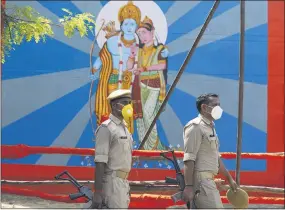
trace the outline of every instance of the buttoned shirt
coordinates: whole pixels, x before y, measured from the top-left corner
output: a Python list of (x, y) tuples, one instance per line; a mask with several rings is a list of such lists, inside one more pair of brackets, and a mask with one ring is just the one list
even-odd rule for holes
[(102, 123), (98, 128), (95, 133), (96, 137), (95, 139), (96, 143), (95, 148), (95, 157), (94, 162), (102, 162), (107, 164), (107, 170), (114, 171), (119, 170), (127, 172), (131, 171), (132, 157), (132, 145), (133, 139), (126, 126), (126, 122), (123, 120), (118, 119), (118, 118), (111, 114), (108, 120)]
[(195, 169), (193, 170), (200, 171), (210, 171), (217, 174), (219, 169), (219, 140), (216, 132), (214, 123), (210, 121), (201, 115), (198, 116), (198, 117), (188, 122), (184, 128), (183, 136), (184, 140), (184, 156), (183, 161), (187, 161), (190, 160), (195, 161)]

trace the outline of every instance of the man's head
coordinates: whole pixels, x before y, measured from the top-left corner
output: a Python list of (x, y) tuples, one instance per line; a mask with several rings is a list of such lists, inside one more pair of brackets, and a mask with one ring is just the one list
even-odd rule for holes
[(131, 94), (130, 90), (120, 90), (122, 89), (112, 92), (107, 98), (110, 104), (112, 110), (112, 114), (119, 118), (123, 118), (122, 111), (123, 107), (129, 104), (131, 104)]
[(220, 102), (219, 97), (217, 94), (211, 93), (207, 93), (209, 94), (203, 94), (198, 97), (196, 101), (196, 106), (200, 114), (210, 120), (215, 120), (220, 118), (222, 113), (222, 111), (220, 107)]

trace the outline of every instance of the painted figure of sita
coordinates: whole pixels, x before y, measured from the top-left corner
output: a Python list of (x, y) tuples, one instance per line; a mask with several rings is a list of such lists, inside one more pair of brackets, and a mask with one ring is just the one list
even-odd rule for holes
[[(160, 43), (153, 22), (150, 17), (145, 16), (142, 20), (140, 9), (130, 1), (127, 4), (121, 7), (118, 13), (118, 20), (120, 24), (120, 30), (115, 29), (115, 22), (111, 21), (102, 28), (105, 33), (106, 41), (100, 51), (98, 57), (93, 66), (93, 73), (100, 71), (95, 104), (95, 112), (97, 119), (97, 126), (101, 124), (110, 113), (110, 108), (107, 101), (107, 96), (116, 89), (130, 89), (132, 94), (133, 116), (126, 121), (129, 130), (133, 135), (134, 131), (134, 123), (136, 123), (137, 133), (141, 142), (166, 95), (167, 73), (167, 67), (168, 49), (164, 45)], [(159, 138), (156, 125), (155, 125), (147, 141), (143, 148), (149, 150), (161, 149), (165, 149)]]

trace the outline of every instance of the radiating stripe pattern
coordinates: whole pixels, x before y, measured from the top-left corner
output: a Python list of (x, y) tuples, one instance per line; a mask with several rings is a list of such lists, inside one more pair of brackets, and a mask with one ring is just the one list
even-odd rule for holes
[[(44, 61), (48, 60), (51, 65), (47, 68), (42, 65), (43, 60), (36, 60), (32, 63), (17, 63), (17, 60), (30, 55), (21, 52), (31, 52), (38, 46), (27, 43), (19, 46), (3, 66), (2, 95), (2, 145), (11, 142), (18, 144), (27, 144), (33, 140), (26, 140), (30, 136), (37, 138), (32, 145), (74, 147), (95, 147), (90, 135), (88, 87), (90, 83), (89, 77), (89, 54), (91, 43), (90, 37), (80, 38), (78, 34), (70, 39), (64, 36), (62, 28), (52, 27), (56, 35), (50, 41), (53, 46), (48, 43), (41, 47), (46, 53), (51, 51), (50, 56), (43, 57)], [(203, 93), (214, 92), (219, 94), (224, 112), (223, 118), (217, 123), (217, 127), (222, 145), (220, 150), (235, 151), (236, 131), (238, 112), (238, 82), (233, 75), (238, 75), (238, 62), (232, 63), (233, 76), (223, 77), (227, 72), (220, 73), (220, 69), (224, 69), (224, 63), (222, 59), (212, 65), (211, 55), (215, 57), (218, 51), (221, 57), (226, 57), (238, 61), (238, 52), (232, 52), (230, 46), (237, 46), (239, 40), (234, 37), (239, 35), (239, 5), (227, 8), (226, 3), (222, 1), (219, 7), (223, 11), (213, 18), (194, 55), (190, 63), (194, 62), (196, 66), (191, 65), (182, 76), (176, 88), (159, 120), (160, 136), (169, 148), (183, 149), (183, 127), (189, 120), (197, 115), (195, 104), (196, 97)], [(259, 45), (257, 40), (261, 39), (267, 43), (267, 1), (246, 1), (246, 43), (250, 48), (245, 49), (245, 55), (251, 64), (246, 66), (245, 72), (247, 79), (245, 83), (244, 108), (244, 151), (266, 152), (267, 118), (267, 84), (259, 84), (254, 82), (256, 77), (262, 76), (267, 78), (267, 74), (257, 75), (255, 69), (259, 64), (261, 59), (267, 58), (267, 48)], [(172, 84), (178, 71), (187, 53), (191, 47), (202, 25), (184, 33), (180, 32), (186, 24), (194, 23), (195, 19), (186, 21), (183, 17), (192, 13), (197, 15), (196, 19), (201, 21), (209, 11), (202, 11), (204, 2), (200, 1), (176, 1), (165, 11), (168, 27), (177, 31), (168, 31), (168, 35), (182, 33), (166, 44), (169, 50), (169, 59), (171, 67), (168, 71), (168, 85)], [(50, 165), (83, 165), (80, 157), (74, 159), (70, 156), (50, 155), (43, 155), (38, 157), (10, 161), (15, 163)], [(32, 6), (43, 15), (55, 21), (58, 17), (53, 1), (42, 4), (38, 1), (9, 1), (6, 5)], [(82, 12), (90, 12), (96, 17), (106, 2), (94, 1), (69, 1), (68, 4)], [(28, 135), (23, 131), (25, 123), (31, 127), (44, 123), (47, 120), (40, 117), (42, 112), (52, 113), (51, 118), (52, 123), (38, 131), (34, 135)], [(254, 170), (265, 170), (267, 164), (263, 161), (245, 162), (244, 167)], [(154, 162), (143, 162), (140, 167), (172, 168), (170, 164)], [(54, 45), (61, 53), (62, 59), (53, 64)], [(76, 66), (67, 65), (69, 53), (72, 51)], [(63, 111), (67, 111), (70, 117), (68, 122), (57, 120), (64, 116)], [(98, 85), (95, 85), (92, 98), (92, 111), (96, 102), (95, 93)], [(196, 72), (194, 68), (212, 71), (212, 75)], [(40, 139), (40, 132), (47, 132), (51, 134), (44, 138)], [(94, 56), (98, 56), (99, 49), (96, 45)], [(198, 52), (208, 52), (206, 57), (201, 56)], [(227, 163), (229, 168), (234, 168), (234, 163)], [(39, 69), (35, 72), (30, 73), (29, 69)], [(178, 20), (180, 24), (179, 27), (175, 24)], [(255, 104), (258, 98), (258, 106)]]

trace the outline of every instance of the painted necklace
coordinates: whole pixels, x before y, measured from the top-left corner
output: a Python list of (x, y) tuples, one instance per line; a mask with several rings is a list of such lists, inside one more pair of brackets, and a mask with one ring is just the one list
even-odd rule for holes
[[(119, 82), (118, 89), (120, 89), (122, 88), (122, 83), (123, 67), (123, 56), (122, 43), (121, 39), (122, 33), (121, 31), (118, 37), (118, 41), (119, 55), (119, 79), (118, 84)], [(136, 53), (135, 60), (134, 69), (137, 69), (138, 59), (138, 53)], [(136, 46), (138, 49), (139, 45), (139, 39), (137, 35), (135, 33), (135, 40)], [(132, 72), (132, 78), (130, 86), (129, 90), (130, 89), (132, 92), (132, 87), (134, 80), (135, 76)]]

